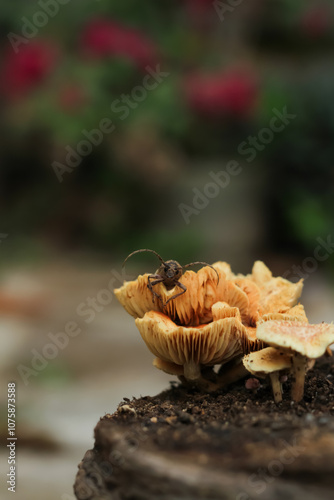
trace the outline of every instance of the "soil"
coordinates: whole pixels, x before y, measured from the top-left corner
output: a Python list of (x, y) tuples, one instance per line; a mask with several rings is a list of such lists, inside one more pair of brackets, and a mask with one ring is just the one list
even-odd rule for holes
[(277, 405), (273, 402), (271, 388), (263, 379), (258, 390), (246, 389), (244, 380), (211, 394), (204, 394), (195, 389), (171, 383), (171, 388), (156, 396), (130, 400), (125, 398), (113, 415), (106, 414), (95, 427), (95, 448), (87, 452), (79, 467), (75, 485), (76, 497), (81, 500), (134, 499), (221, 499), (252, 500), (256, 498), (272, 500), (284, 499), (334, 499), (334, 357), (324, 357), (307, 373), (304, 399), (298, 404), (291, 402), (289, 380), (284, 385), (283, 402)]

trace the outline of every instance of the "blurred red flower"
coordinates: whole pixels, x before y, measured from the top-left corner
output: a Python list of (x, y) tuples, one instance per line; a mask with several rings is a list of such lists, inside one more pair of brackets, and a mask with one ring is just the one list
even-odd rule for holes
[(321, 37), (329, 31), (332, 25), (332, 19), (333, 17), (332, 12), (328, 5), (315, 5), (311, 7), (303, 13), (301, 20), (301, 26), (302, 30), (308, 37), (315, 38)]
[(253, 74), (244, 71), (230, 70), (231, 71), (219, 74), (205, 75), (201, 74), (197, 75), (193, 75), (187, 78), (185, 84), (186, 97), (191, 107), (198, 112), (213, 116), (224, 114), (229, 114), (239, 116), (247, 116), (254, 108), (258, 95), (258, 86)]
[(11, 49), (6, 53), (2, 67), (2, 81), (1, 85), (2, 93), (8, 98), (17, 98), (22, 96), (44, 81), (54, 67), (57, 56), (57, 49), (44, 41), (30, 41), (27, 45), (21, 46), (17, 54)]
[(114, 56), (122, 56), (130, 59), (136, 63), (139, 67), (144, 67), (150, 64), (153, 64), (156, 58), (156, 49), (152, 42), (145, 37), (142, 33), (134, 29), (126, 27), (109, 20), (96, 19), (88, 23), (83, 30), (81, 43), (84, 53), (94, 57), (100, 58)]

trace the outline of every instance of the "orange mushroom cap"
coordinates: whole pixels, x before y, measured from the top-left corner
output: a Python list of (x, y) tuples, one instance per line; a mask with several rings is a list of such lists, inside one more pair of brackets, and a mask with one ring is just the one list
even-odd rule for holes
[[(117, 298), (130, 315), (136, 318), (140, 318), (150, 311), (162, 312), (175, 321), (183, 325), (195, 326), (213, 321), (212, 306), (219, 301), (227, 302), (229, 306), (238, 308), (243, 322), (247, 324), (250, 322), (250, 304), (247, 294), (236, 283), (227, 279), (223, 269), (227, 269), (223, 262), (218, 265), (214, 265), (219, 275), (219, 284), (217, 280), (217, 276), (214, 270), (207, 266), (202, 268), (196, 273), (192, 271), (186, 271), (179, 281), (188, 288), (185, 293), (172, 300), (163, 308), (161, 302), (156, 297), (153, 301), (152, 293), (147, 287), (149, 274), (138, 277), (135, 281), (126, 282), (119, 288), (113, 291)], [(171, 297), (180, 290), (177, 286), (168, 291), (163, 283), (159, 283), (153, 288), (161, 297), (164, 303)]]

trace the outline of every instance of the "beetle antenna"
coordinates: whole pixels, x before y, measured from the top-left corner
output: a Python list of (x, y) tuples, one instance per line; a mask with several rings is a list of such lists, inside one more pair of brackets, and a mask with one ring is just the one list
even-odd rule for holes
[(149, 249), (140, 249), (135, 251), (131, 253), (130, 253), (124, 261), (122, 265), (123, 268), (125, 264), (128, 259), (135, 254), (142, 252), (150, 252), (156, 255), (163, 264), (165, 264), (165, 263), (162, 258), (158, 253), (153, 250)]
[(216, 269), (211, 265), (205, 262), (197, 261), (195, 262), (194, 262), (187, 264), (181, 267), (183, 268), (192, 267), (190, 266), (197, 265), (202, 265), (207, 266), (211, 268), (216, 272), (217, 276), (217, 285), (219, 282), (219, 275)]

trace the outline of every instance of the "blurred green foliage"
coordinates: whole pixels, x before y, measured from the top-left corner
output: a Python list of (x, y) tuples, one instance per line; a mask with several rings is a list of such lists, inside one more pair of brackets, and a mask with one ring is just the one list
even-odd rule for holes
[[(225, 13), (221, 21), (211, 0), (110, 1), (74, 0), (59, 6), (59, 12), (15, 53), (8, 39), (9, 32), (21, 35), (25, 17), (32, 22), (43, 2), (16, 0), (2, 4), (0, 25), (2, 64), (1, 164), (2, 208), (0, 219), (1, 230), (18, 239), (34, 236), (55, 247), (76, 248), (86, 247), (118, 253), (141, 247), (153, 247), (167, 255), (175, 255), (176, 241), (180, 259), (187, 260), (204, 247), (195, 225), (185, 227), (175, 204), (175, 188), (195, 172), (186, 168), (187, 161), (201, 158), (203, 166), (211, 158), (237, 156), (238, 144), (268, 125), (275, 109), (282, 110), (285, 106), (298, 117), (267, 146), (258, 161), (269, 175), (266, 190), (266, 215), (268, 246), (277, 251), (295, 248), (311, 251), (316, 237), (333, 233), (333, 164), (334, 102), (332, 98), (334, 79), (333, 55), (334, 45), (334, 8), (331, 1), (285, 0), (246, 2)], [(84, 137), (82, 131), (96, 129), (103, 118), (109, 118), (115, 126), (115, 132), (106, 135), (101, 143), (59, 184), (52, 168), (53, 161), (64, 162), (67, 145), (75, 149)], [(111, 109), (112, 103), (142, 84), (149, 68), (158, 66), (170, 74), (122, 119), (120, 114)]]

